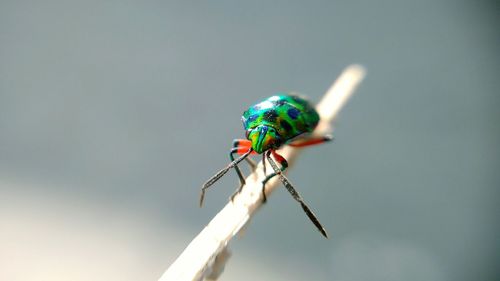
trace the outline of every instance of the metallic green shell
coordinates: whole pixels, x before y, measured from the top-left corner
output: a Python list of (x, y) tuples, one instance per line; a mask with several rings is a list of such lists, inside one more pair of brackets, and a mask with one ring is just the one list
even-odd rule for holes
[(304, 133), (309, 133), (313, 131), (319, 122), (319, 115), (311, 104), (305, 99), (299, 96), (284, 94), (280, 94), (269, 98), (248, 108), (243, 114), (242, 119), (244, 127), (247, 132), (252, 129), (260, 125), (266, 125), (275, 129), (281, 137), (283, 143), (295, 137)]

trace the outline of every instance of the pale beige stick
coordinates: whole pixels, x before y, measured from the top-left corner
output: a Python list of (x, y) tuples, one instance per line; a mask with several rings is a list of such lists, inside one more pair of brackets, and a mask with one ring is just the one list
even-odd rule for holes
[[(193, 240), (184, 251), (158, 281), (184, 281), (207, 280), (216, 280), (222, 271), (225, 263), (229, 256), (226, 248), (230, 240), (247, 224), (254, 214), (262, 205), (262, 182), (265, 177), (261, 161), (255, 171), (246, 180), (246, 184), (241, 193), (234, 197), (233, 202), (229, 202)], [(317, 107), (318, 112), (321, 118), (314, 134), (324, 134), (332, 130), (331, 123), (343, 106), (353, 93), (364, 77), (365, 71), (363, 67), (358, 65), (348, 66), (327, 92)], [(286, 146), (279, 153), (292, 163), (300, 149)], [(265, 193), (269, 196), (280, 184), (276, 177), (267, 183)]]

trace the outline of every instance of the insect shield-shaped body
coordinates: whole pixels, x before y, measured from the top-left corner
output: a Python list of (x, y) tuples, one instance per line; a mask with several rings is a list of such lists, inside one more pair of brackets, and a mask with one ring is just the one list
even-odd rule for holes
[(303, 98), (291, 95), (275, 95), (251, 107), (243, 113), (242, 119), (246, 134), (247, 139), (251, 141), (253, 150), (259, 154), (270, 149), (276, 149), (298, 136), (307, 133), (311, 133), (319, 122), (319, 116), (315, 109)]
[[(231, 200), (240, 192), (245, 184), (245, 179), (238, 165), (241, 161), (246, 160), (254, 170), (257, 164), (247, 156), (254, 154), (263, 154), (264, 173), (265, 175), (266, 159), (273, 169), (275, 173), (268, 174), (262, 182), (262, 193), (263, 201), (266, 202), (265, 185), (273, 177), (277, 176), (296, 201), (300, 203), (302, 208), (309, 218), (322, 234), (327, 238), (327, 234), (324, 228), (283, 173), (288, 166), (286, 159), (275, 151), (280, 147), (286, 144), (291, 146), (300, 147), (318, 144), (331, 140), (331, 136), (311, 137), (309, 133), (313, 132), (319, 121), (319, 115), (306, 99), (293, 95), (282, 94), (273, 96), (248, 108), (243, 114), (242, 119), (247, 139), (237, 139), (233, 141), (233, 146), (229, 155), (232, 162), (228, 166), (217, 173), (203, 185), (200, 197), (200, 206), (202, 205), (206, 188), (211, 186), (232, 168), (234, 168), (240, 180), (240, 186), (231, 197)], [(234, 154), (241, 155), (236, 160)]]

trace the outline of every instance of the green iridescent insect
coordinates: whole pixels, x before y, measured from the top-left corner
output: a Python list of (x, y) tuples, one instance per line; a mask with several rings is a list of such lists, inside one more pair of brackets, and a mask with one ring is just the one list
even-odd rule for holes
[[(245, 184), (245, 180), (241, 171), (237, 165), (245, 159), (254, 170), (257, 164), (247, 156), (254, 154), (263, 154), (264, 174), (266, 174), (266, 157), (274, 172), (264, 179), (262, 188), (263, 200), (266, 201), (265, 184), (272, 178), (277, 175), (283, 184), (295, 200), (300, 203), (302, 208), (309, 218), (323, 235), (327, 238), (327, 234), (324, 228), (283, 173), (288, 166), (286, 159), (275, 150), (285, 145), (300, 147), (318, 144), (331, 140), (331, 136), (315, 137), (311, 136), (320, 119), (318, 114), (311, 104), (304, 98), (293, 95), (282, 94), (273, 96), (249, 108), (243, 114), (242, 119), (247, 139), (235, 139), (230, 154), (231, 163), (208, 180), (202, 187), (200, 199), (200, 207), (202, 205), (206, 189), (211, 186), (232, 168), (234, 168), (240, 180), (240, 186), (231, 197), (231, 199), (240, 192)], [(242, 155), (237, 159), (234, 158), (234, 154)], [(280, 163), (281, 168), (275, 163)]]

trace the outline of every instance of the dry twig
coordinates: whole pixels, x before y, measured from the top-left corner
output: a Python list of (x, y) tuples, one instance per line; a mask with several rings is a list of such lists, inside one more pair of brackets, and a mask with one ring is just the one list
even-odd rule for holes
[[(262, 181), (265, 177), (262, 167), (262, 163), (259, 163), (257, 168), (251, 175), (246, 178), (246, 184), (241, 193), (234, 197), (234, 200), (229, 202), (193, 240), (184, 251), (158, 281), (183, 281), (216, 280), (222, 271), (229, 254), (227, 248), (229, 242), (249, 221), (254, 214), (262, 205)], [(365, 69), (358, 65), (348, 66), (327, 92), (316, 108), (321, 118), (314, 134), (322, 135), (332, 130), (331, 123), (346, 102), (354, 92), (357, 86), (365, 76)], [(279, 153), (292, 163), (300, 150), (286, 145)], [(266, 193), (268, 197), (280, 184), (276, 177), (266, 184)]]

